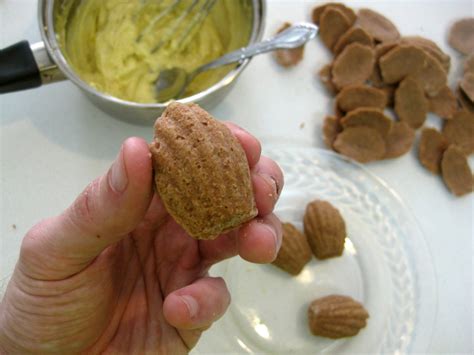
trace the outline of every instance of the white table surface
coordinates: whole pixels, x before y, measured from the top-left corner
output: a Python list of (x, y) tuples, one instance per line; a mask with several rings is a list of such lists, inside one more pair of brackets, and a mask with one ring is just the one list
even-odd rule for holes
[[(124, 139), (130, 136), (140, 136), (150, 140), (152, 135), (151, 127), (136, 126), (114, 119), (96, 108), (68, 81), (33, 90), (0, 96), (0, 280), (6, 281), (14, 266), (22, 237), (31, 226), (42, 218), (56, 214), (66, 207), (89, 182), (107, 169)], [(395, 161), (376, 162), (368, 165), (369, 170), (387, 182), (408, 204), (420, 223), (432, 254), (437, 281), (438, 303), (437, 317), (432, 340), (428, 352), (465, 353), (473, 352), (473, 226), (473, 194), (459, 199), (448, 193), (440, 178), (433, 176), (421, 167), (414, 151)], [(281, 70), (268, 55), (255, 58), (239, 80), (233, 91), (212, 113), (219, 118), (234, 121), (260, 138), (264, 145), (277, 142), (323, 147), (321, 136), (321, 122), (333, 103), (313, 74), (331, 57), (317, 40), (307, 45), (304, 63), (291, 70)], [(384, 1), (350, 1), (353, 7), (369, 6), (389, 16), (403, 34), (419, 34), (435, 40), (452, 58), (451, 85), (457, 81), (460, 71), (460, 56), (450, 49), (445, 40), (448, 26), (454, 19), (473, 15), (473, 1), (403, 1), (388, 0)], [(37, 21), (35, 0), (0, 0), (0, 46), (4, 47), (19, 40), (28, 39), (32, 42), (40, 40)], [(269, 0), (266, 35), (273, 33), (283, 21), (299, 21), (308, 19), (310, 10), (317, 1)], [(439, 125), (439, 120), (431, 116), (428, 125)], [(209, 341), (211, 331), (203, 336), (203, 341)]]

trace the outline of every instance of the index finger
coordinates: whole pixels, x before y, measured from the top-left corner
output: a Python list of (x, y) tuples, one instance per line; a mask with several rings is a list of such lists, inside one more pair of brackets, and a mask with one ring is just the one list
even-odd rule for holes
[(253, 136), (242, 128), (235, 124), (230, 122), (224, 122), (225, 125), (230, 129), (233, 134), (238, 140), (245, 152), (248, 162), (250, 168), (252, 168), (256, 165), (260, 158), (261, 152), (261, 146), (259, 141)]

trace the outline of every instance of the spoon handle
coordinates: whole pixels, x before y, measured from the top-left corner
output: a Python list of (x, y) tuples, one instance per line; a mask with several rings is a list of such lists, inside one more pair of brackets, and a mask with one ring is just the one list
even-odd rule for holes
[(316, 25), (309, 23), (298, 23), (268, 39), (237, 50), (229, 53), (197, 69), (196, 72), (201, 72), (224, 65), (236, 62), (264, 53), (278, 49), (287, 49), (296, 48), (304, 44), (316, 36), (318, 29)]

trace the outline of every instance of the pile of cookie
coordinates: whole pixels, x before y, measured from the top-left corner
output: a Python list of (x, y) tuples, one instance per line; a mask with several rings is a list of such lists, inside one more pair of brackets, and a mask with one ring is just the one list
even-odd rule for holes
[[(418, 36), (401, 36), (395, 25), (384, 16), (370, 9), (360, 9), (356, 12), (345, 4), (332, 2), (315, 7), (312, 12), (312, 21), (319, 26), (319, 38), (334, 55), (334, 60), (319, 70), (319, 78), (329, 92), (335, 96), (334, 113), (325, 117), (322, 130), (325, 144), (330, 148), (361, 163), (400, 157), (410, 151), (415, 141), (417, 129), (423, 128), (420, 141), (419, 157), (422, 165), (435, 174), (441, 174), (450, 191), (458, 196), (471, 192), (473, 188), (473, 180), (467, 159), (468, 155), (474, 153), (474, 19), (463, 19), (452, 25), (448, 42), (461, 53), (470, 54), (465, 63), (465, 74), (455, 94), (448, 85), (447, 79), (452, 60), (438, 45), (429, 39)], [(276, 60), (286, 67), (297, 64), (303, 57), (303, 48), (279, 51), (275, 55)], [(443, 119), (442, 131), (423, 127), (429, 111)]]
[[(298, 275), (312, 258), (312, 254), (319, 259), (324, 259), (341, 256), (343, 252), (346, 236), (346, 227), (345, 222), (341, 214), (329, 201), (315, 200), (307, 204), (303, 220), (304, 233), (300, 232), (292, 223), (283, 223), (283, 234), (282, 245), (276, 259), (273, 264), (294, 276)], [(312, 301), (308, 309), (308, 324), (312, 334), (335, 339), (356, 335), (366, 324), (369, 315), (363, 305), (350, 297), (343, 295), (329, 295)]]

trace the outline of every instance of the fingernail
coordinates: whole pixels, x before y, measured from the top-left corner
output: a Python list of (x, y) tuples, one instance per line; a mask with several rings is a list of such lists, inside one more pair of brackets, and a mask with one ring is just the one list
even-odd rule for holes
[(277, 200), (279, 191), (279, 188), (276, 179), (269, 175), (265, 174), (260, 174), (260, 175), (266, 182), (271, 188), (271, 190), (272, 192), (270, 197), (272, 197), (276, 200)]
[(182, 298), (181, 299), (186, 306), (188, 310), (191, 319), (197, 316), (199, 310), (199, 306), (196, 300), (191, 296), (187, 295), (179, 296)]
[(235, 130), (236, 131), (240, 131), (244, 133), (249, 134), (248, 131), (247, 131), (239, 125), (236, 124), (232, 122), (228, 122), (228, 124), (230, 124)]
[(274, 182), (276, 189), (276, 193), (278, 197), (279, 193), (280, 195), (281, 189), (278, 183), (277, 179), (272, 176), (269, 177), (274, 181)]
[(109, 182), (112, 189), (117, 192), (121, 192), (125, 191), (128, 183), (128, 179), (127, 174), (125, 167), (123, 153), (123, 146), (122, 146), (118, 155), (111, 168), (109, 176)]
[(277, 236), (277, 234), (274, 228), (268, 224), (262, 223), (261, 225), (270, 232), (274, 239), (275, 251), (275, 258), (278, 253), (281, 246), (281, 242), (283, 242)]

